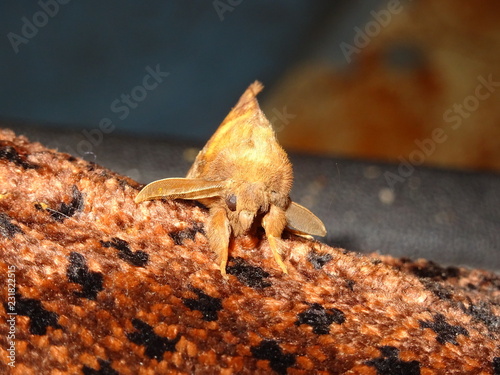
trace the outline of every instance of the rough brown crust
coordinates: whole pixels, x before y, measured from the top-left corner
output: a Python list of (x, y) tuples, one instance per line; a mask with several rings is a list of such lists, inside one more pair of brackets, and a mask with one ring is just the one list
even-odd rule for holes
[[(135, 205), (134, 199), (141, 185), (101, 167), (45, 148), (5, 130), (0, 133), (0, 285), (8, 286), (8, 266), (15, 266), (16, 302), (15, 367), (10, 369), (13, 374), (127, 374), (151, 373), (298, 374), (496, 374), (500, 373), (500, 278), (493, 273), (457, 268), (444, 268), (426, 261), (413, 262), (383, 257), (361, 256), (293, 236), (286, 238), (288, 276), (276, 268), (266, 239), (244, 237), (236, 241), (228, 267), (229, 281), (224, 281), (204, 233), (207, 210), (195, 203), (158, 201)], [(2, 369), (8, 366), (8, 324), (0, 326), (0, 361)], [(7, 288), (2, 286), (2, 317), (8, 317)]]

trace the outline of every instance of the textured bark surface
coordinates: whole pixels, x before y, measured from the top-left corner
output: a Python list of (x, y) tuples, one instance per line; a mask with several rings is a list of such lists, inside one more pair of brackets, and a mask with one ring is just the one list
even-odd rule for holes
[[(151, 374), (155, 373), (292, 374), (322, 373), (339, 374), (500, 374), (500, 278), (493, 273), (440, 266), (424, 260), (414, 262), (387, 257), (363, 256), (285, 234), (287, 275), (276, 266), (267, 242), (260, 233), (237, 239), (231, 247), (227, 281), (221, 277), (215, 254), (210, 251), (204, 232), (207, 210), (199, 204), (181, 201), (154, 201), (136, 205), (134, 199), (140, 187), (138, 183), (98, 166), (45, 148), (5, 130), (0, 132), (0, 279), (3, 323), (0, 327), (0, 366), (14, 374)], [(4, 323), (15, 311), (15, 367), (9, 367), (9, 325)], [(9, 286), (14, 284), (16, 292), (9, 296)]]

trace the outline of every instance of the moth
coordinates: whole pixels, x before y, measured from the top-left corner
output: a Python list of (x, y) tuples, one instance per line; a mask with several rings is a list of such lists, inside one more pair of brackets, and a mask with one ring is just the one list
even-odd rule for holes
[(227, 278), (226, 271), (229, 245), (232, 238), (245, 234), (253, 234), (258, 226), (262, 227), (276, 261), (284, 273), (288, 273), (281, 256), (283, 252), (282, 232), (286, 229), (302, 236), (314, 235), (323, 236), (327, 234), (323, 222), (306, 208), (292, 201), (289, 196), (293, 180), (292, 166), (283, 148), (278, 144), (274, 130), (259, 106), (256, 96), (264, 87), (257, 81), (251, 84), (198, 155), (185, 178), (169, 178), (155, 181), (145, 186), (134, 199), (136, 203), (156, 199), (173, 199), (196, 200), (209, 209), (209, 215), (205, 230), (210, 247), (218, 256), (222, 276)]

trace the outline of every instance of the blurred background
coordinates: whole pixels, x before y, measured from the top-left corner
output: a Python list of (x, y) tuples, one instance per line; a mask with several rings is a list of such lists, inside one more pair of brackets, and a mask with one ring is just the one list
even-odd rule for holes
[(259, 99), (286, 150), (292, 153), (296, 177), (294, 198), (314, 210), (328, 224), (328, 244), (359, 251), (378, 251), (401, 256), (426, 257), (446, 263), (500, 269), (500, 25), (498, 17), (500, 5), (493, 0), (470, 1), (392, 0), (337, 1), (277, 0), (271, 3), (258, 0), (169, 1), (108, 1), (42, 0), (35, 2), (4, 1), (0, 3), (0, 64), (0, 118), (3, 125), (46, 145), (107, 166), (145, 183), (157, 178), (184, 175), (197, 152), (214, 131), (248, 85), (258, 78), (266, 87)]

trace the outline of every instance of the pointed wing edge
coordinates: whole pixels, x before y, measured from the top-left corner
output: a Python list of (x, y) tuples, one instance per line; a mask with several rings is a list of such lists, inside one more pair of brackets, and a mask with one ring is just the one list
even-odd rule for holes
[(286, 216), (288, 225), (293, 229), (303, 233), (315, 235), (320, 236), (325, 236), (327, 233), (326, 229), (322, 221), (308, 209), (292, 201), (286, 211)]
[(169, 199), (182, 199), (193, 200), (211, 197), (219, 196), (224, 189), (224, 181), (209, 181), (202, 179), (180, 178), (168, 178), (166, 179), (158, 180), (150, 183), (143, 188), (138, 194), (135, 199), (135, 203), (139, 203), (148, 200), (160, 199), (164, 198)]

